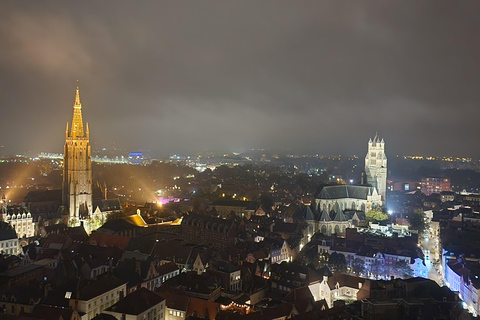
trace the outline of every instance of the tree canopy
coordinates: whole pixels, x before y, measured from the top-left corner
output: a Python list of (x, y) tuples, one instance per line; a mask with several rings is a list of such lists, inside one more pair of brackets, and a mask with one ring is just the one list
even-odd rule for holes
[(424, 231), (425, 227), (425, 214), (423, 210), (421, 209), (416, 209), (412, 212), (414, 213), (409, 214), (408, 219), (412, 229), (417, 230), (421, 233)]
[(380, 221), (384, 221), (388, 219), (388, 215), (380, 211), (374, 210), (372, 210), (366, 213), (366, 220), (371, 221), (379, 222)]

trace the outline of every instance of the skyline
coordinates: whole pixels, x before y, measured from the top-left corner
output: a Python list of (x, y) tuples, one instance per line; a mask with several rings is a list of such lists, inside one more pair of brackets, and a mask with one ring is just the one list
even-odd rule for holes
[(480, 4), (473, 2), (451, 3), (425, 2), (356, 2), (352, 4), (325, 2), (280, 3), (247, 1), (242, 3), (194, 2), (152, 2), (139, 6), (128, 2), (76, 3), (44, 2), (40, 3), (6, 2), (0, 4), (0, 43), (6, 44), (0, 55), (0, 102), (3, 122), (0, 143), (2, 153), (57, 152), (62, 151), (65, 122), (70, 120), (75, 88), (79, 79), (85, 121), (90, 123), (92, 144), (102, 147), (114, 142), (120, 149), (132, 150), (149, 149), (154, 157), (205, 149), (243, 152), (250, 149), (291, 150), (296, 153), (357, 155), (363, 158), (368, 140), (377, 133), (385, 140), (387, 154), (429, 154), (479, 157), (474, 138), (480, 133), (477, 125), (480, 75), (480, 45), (476, 39), (480, 26), (478, 19)]

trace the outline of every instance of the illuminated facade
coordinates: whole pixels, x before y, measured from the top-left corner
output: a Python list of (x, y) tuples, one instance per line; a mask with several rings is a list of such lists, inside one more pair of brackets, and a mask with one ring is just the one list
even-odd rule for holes
[(7, 206), (7, 201), (5, 195), (3, 195), (1, 201), (1, 220), (11, 225), (15, 231), (19, 238), (29, 238), (35, 236), (35, 225), (32, 218), (31, 214), (27, 208), (20, 206)]
[(430, 196), (431, 194), (444, 192), (447, 191), (451, 191), (451, 182), (449, 178), (427, 177), (428, 178), (423, 178), (421, 181), (421, 190), (425, 195)]
[(371, 185), (376, 189), (378, 194), (381, 196), (381, 199), (384, 203), (386, 199), (386, 188), (387, 166), (387, 158), (385, 152), (385, 144), (384, 139), (380, 140), (376, 134), (374, 140), (370, 139), (368, 143), (368, 150), (367, 154), (365, 158), (365, 172), (367, 179), (367, 183)]
[(84, 131), (82, 113), (82, 109), (78, 87), (77, 86), (71, 128), (67, 122), (66, 131), (66, 140), (64, 148), (64, 160), (63, 177), (62, 200), (63, 204), (69, 215), (68, 226), (75, 226), (79, 224), (81, 219), (90, 216), (93, 211), (92, 198), (92, 176), (91, 149), (89, 141), (89, 128), (87, 123)]

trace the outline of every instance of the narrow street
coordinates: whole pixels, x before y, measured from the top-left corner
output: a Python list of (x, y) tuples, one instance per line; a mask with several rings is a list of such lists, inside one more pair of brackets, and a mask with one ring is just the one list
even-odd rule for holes
[(441, 274), (440, 265), (440, 258), (438, 250), (438, 241), (437, 237), (432, 236), (432, 234), (427, 226), (425, 234), (419, 239), (419, 245), (423, 252), (425, 259), (425, 263), (428, 270), (428, 278), (437, 282), (441, 286), (445, 285)]

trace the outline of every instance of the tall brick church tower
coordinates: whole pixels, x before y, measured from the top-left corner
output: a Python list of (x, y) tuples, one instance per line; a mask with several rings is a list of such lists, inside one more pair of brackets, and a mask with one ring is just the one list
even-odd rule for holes
[(378, 193), (383, 198), (381, 199), (385, 204), (386, 198), (386, 189), (387, 167), (387, 158), (385, 152), (385, 144), (384, 139), (380, 139), (376, 134), (374, 140), (370, 139), (368, 143), (368, 149), (367, 154), (365, 160), (365, 171), (367, 179), (367, 183), (375, 187)]
[(89, 128), (87, 122), (84, 130), (79, 90), (77, 86), (75, 100), (73, 108), (73, 118), (70, 130), (67, 121), (66, 132), (66, 140), (64, 148), (64, 160), (63, 177), (62, 200), (63, 204), (69, 216), (68, 221), (68, 226), (76, 226), (80, 224), (80, 219), (87, 217), (91, 214), (93, 209), (92, 198), (92, 176), (91, 149), (89, 141)]

